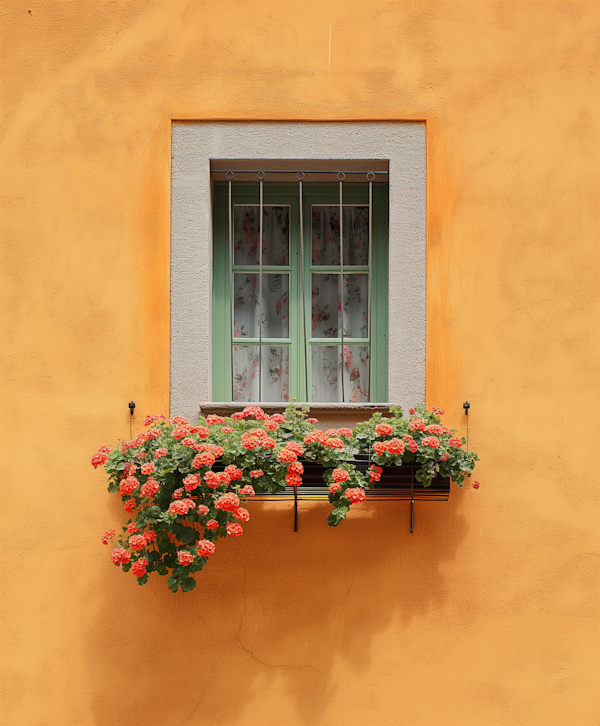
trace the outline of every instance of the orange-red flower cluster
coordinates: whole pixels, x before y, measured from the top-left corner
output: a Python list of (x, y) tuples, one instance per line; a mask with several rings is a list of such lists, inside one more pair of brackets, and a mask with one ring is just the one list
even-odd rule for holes
[(297, 454), (289, 448), (285, 447), (278, 453), (277, 460), (284, 463), (291, 463), (297, 461)]
[(194, 468), (198, 469), (204, 466), (212, 466), (215, 461), (215, 457), (213, 453), (208, 452), (204, 452), (196, 455), (193, 460), (192, 465)]
[(201, 483), (201, 479), (195, 474), (190, 474), (183, 479), (184, 489), (189, 492), (197, 488)]
[(327, 434), (320, 430), (315, 429), (307, 435), (306, 435), (304, 439), (304, 443), (308, 444), (317, 443), (322, 443), (328, 439)]
[(129, 476), (121, 481), (120, 484), (119, 489), (121, 496), (127, 495), (132, 493), (138, 487), (139, 483), (138, 479), (133, 476)]
[(233, 493), (227, 493), (219, 497), (215, 502), (215, 508), (220, 509), (224, 511), (235, 511), (240, 505), (240, 501), (237, 495)]
[(273, 449), (276, 444), (275, 440), (268, 436), (268, 435), (262, 428), (256, 428), (242, 434), (241, 437), (241, 445), (245, 448), (252, 450), (258, 447), (262, 447), (266, 449)]
[(387, 453), (398, 456), (404, 454), (405, 448), (404, 441), (397, 438), (394, 438), (384, 442), (374, 442), (373, 447), (374, 451), (379, 455), (383, 455)]
[(349, 472), (344, 469), (340, 468), (335, 468), (332, 473), (332, 478), (334, 482), (342, 482), (347, 481), (350, 477)]
[(357, 503), (361, 502), (365, 500), (365, 493), (362, 488), (357, 487), (355, 488), (349, 488), (344, 492), (344, 496), (352, 503)]
[(114, 537), (116, 533), (115, 529), (108, 529), (110, 530), (106, 530), (102, 538), (102, 543), (106, 545), (108, 544), (109, 540), (113, 538)]
[(170, 504), (168, 509), (169, 513), (180, 515), (186, 515), (190, 509), (194, 509), (196, 506), (195, 502), (191, 499), (183, 499), (175, 501)]
[(129, 538), (129, 545), (132, 550), (139, 551), (145, 548), (147, 544), (146, 538), (142, 535), (136, 534)]
[(383, 468), (373, 464), (370, 467), (370, 481), (371, 483), (380, 481)]
[[(302, 485), (302, 477), (298, 474), (292, 472), (292, 473), (287, 473), (285, 477), (285, 481), (287, 486), (293, 487), (297, 487)], [(289, 472), (289, 468), (288, 471)]]
[(226, 473), (230, 481), (238, 480), (242, 478), (243, 474), (242, 470), (232, 464), (225, 467), (224, 473)]
[(415, 453), (418, 451), (418, 445), (412, 436), (406, 434), (403, 438), (404, 440), (408, 445), (410, 452)]
[(151, 498), (155, 496), (158, 492), (160, 490), (160, 486), (157, 481), (150, 477), (146, 482), (146, 483), (142, 485), (141, 490), (141, 495), (144, 497)]
[(203, 557), (208, 556), (214, 553), (216, 548), (214, 544), (208, 540), (203, 539), (198, 542), (197, 547), (198, 555)]
[(189, 425), (185, 425), (183, 426), (179, 426), (172, 430), (171, 436), (176, 439), (182, 439), (190, 434), (193, 428)]
[(249, 521), (250, 517), (250, 514), (248, 510), (242, 507), (238, 507), (233, 513), (235, 518), (240, 520), (241, 521)]
[(129, 563), (131, 556), (130, 552), (120, 547), (118, 547), (112, 550), (111, 559), (114, 564), (125, 564)]
[(133, 574), (137, 577), (141, 577), (145, 575), (147, 570), (148, 562), (148, 558), (143, 557), (134, 562), (132, 566), (132, 570)]
[(192, 553), (187, 550), (179, 550), (177, 554), (178, 558), (179, 564), (186, 566), (188, 566), (194, 561), (194, 557), (193, 553)]
[(96, 469), (97, 466), (105, 464), (108, 460), (108, 455), (111, 450), (111, 447), (105, 445), (100, 447), (96, 454), (92, 458), (91, 463)]

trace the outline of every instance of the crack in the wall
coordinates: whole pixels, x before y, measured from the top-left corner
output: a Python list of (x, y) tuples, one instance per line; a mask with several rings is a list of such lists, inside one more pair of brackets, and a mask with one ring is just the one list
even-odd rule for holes
[(179, 723), (178, 726), (182, 724), (191, 722), (199, 706), (202, 704), (205, 690), (209, 683), (216, 678), (216, 672), (214, 666), (217, 657), (216, 653), (211, 663), (211, 667), (212, 675), (206, 680), (202, 686), (200, 693), (192, 711), (190, 715), (186, 719), (182, 719)]
[(298, 670), (308, 668), (313, 670), (324, 676), (325, 672), (311, 665), (307, 664), (297, 666), (288, 664), (269, 663), (256, 657), (253, 651), (244, 644), (241, 637), (241, 633), (247, 613), (246, 573), (246, 570), (244, 565), (242, 552), (240, 552), (240, 558), (239, 562), (243, 573), (243, 579), (241, 589), (244, 601), (244, 609), (240, 619), (240, 624), (237, 633), (235, 637), (241, 648), (252, 657), (253, 660), (262, 665), (273, 668), (288, 668)]
[(326, 672), (319, 669), (314, 666), (308, 664), (298, 665), (271, 663), (262, 660), (256, 657), (253, 651), (245, 646), (240, 637), (236, 635), (236, 638), (242, 649), (249, 654), (252, 658), (254, 660), (262, 665), (273, 668), (287, 668), (296, 670), (300, 670), (306, 668), (312, 669), (324, 677)]

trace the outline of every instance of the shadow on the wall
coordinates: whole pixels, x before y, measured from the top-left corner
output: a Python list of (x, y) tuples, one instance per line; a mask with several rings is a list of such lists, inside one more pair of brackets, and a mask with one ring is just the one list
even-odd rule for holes
[(100, 726), (169, 726), (207, 723), (222, 726), (240, 723), (272, 724), (299, 721), (317, 723), (338, 690), (355, 688), (342, 677), (353, 671), (357, 676), (370, 665), (373, 639), (392, 629), (400, 656), (405, 646), (407, 660), (419, 644), (402, 641), (404, 626), (441, 606), (447, 597), (442, 564), (453, 558), (468, 529), (460, 510), (462, 497), (454, 486), (449, 502), (415, 503), (415, 534), (409, 534), (409, 502), (370, 503), (355, 507), (349, 518), (336, 529), (326, 526), (328, 504), (300, 502), (299, 533), (293, 533), (293, 512), (291, 503), (250, 504), (252, 518), (242, 538), (221, 540), (211, 561), (197, 577), (198, 586), (194, 592), (173, 594), (166, 588), (166, 579), (153, 575), (149, 584), (138, 588), (134, 576), (111, 566), (108, 551), (102, 551), (106, 564), (95, 564), (103, 573), (99, 606), (90, 625), (87, 653), (93, 693), (95, 722)]

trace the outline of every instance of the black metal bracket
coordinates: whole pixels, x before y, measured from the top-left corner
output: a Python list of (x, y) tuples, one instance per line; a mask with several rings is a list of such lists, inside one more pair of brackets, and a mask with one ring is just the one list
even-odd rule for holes
[(134, 414), (134, 410), (136, 406), (135, 402), (134, 401), (130, 401), (128, 405), (128, 406), (130, 410), (130, 415), (132, 415)]
[(411, 498), (410, 521), (410, 533), (413, 534), (414, 524), (414, 461), (411, 467)]
[(297, 487), (294, 487), (294, 532), (298, 532), (298, 506)]

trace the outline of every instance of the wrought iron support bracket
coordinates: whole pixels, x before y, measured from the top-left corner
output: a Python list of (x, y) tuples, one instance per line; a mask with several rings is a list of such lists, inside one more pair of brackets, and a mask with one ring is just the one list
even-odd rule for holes
[(297, 487), (294, 487), (294, 532), (298, 532), (298, 506)]
[(411, 467), (411, 497), (410, 520), (410, 532), (412, 535), (414, 528), (414, 462)]

